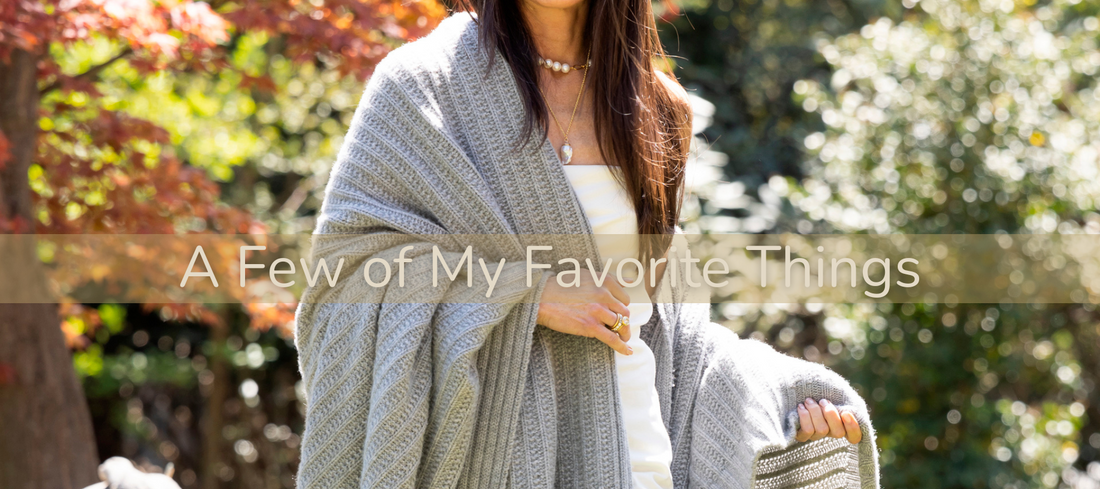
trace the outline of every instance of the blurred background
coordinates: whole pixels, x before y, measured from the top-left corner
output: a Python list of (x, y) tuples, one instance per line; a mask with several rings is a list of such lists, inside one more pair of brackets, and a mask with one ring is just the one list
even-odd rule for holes
[[(656, 5), (660, 32), (680, 80), (694, 95), (699, 128), (683, 228), (690, 233), (1100, 233), (1100, 92), (1095, 83), (1100, 64), (1100, 0), (669, 0)], [(325, 183), (370, 70), (390, 49), (429, 32), (448, 10), (433, 0), (401, 3), (382, 0), (160, 0), (14, 0), (0, 4), (0, 232), (77, 233), (309, 233)], [(0, 307), (0, 442), (0, 487), (35, 487), (18, 455), (36, 446), (33, 436), (67, 440), (62, 450), (32, 455), (56, 465), (37, 487), (66, 487), (108, 456), (123, 455), (154, 471), (171, 463), (183, 488), (293, 488), (304, 411), (293, 342), (293, 305), (65, 304)], [(877, 432), (885, 488), (1100, 488), (1100, 313), (1093, 304), (744, 304), (730, 291), (715, 299), (714, 318), (743, 336), (760, 338), (795, 356), (827, 365), (849, 378), (868, 401)]]

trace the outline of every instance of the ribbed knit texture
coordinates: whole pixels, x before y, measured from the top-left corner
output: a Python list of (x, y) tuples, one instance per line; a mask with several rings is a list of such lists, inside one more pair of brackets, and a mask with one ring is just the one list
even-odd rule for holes
[[(307, 408), (298, 479), (300, 488), (522, 487), (629, 488), (630, 470), (611, 350), (597, 340), (558, 333), (535, 324), (538, 300), (549, 274), (537, 275), (533, 288), (525, 287), (524, 251), (527, 244), (554, 244), (542, 263), (569, 257), (601, 263), (588, 223), (549, 142), (537, 138), (517, 147), (524, 117), (522, 101), (507, 63), (496, 53), (493, 68), (477, 40), (477, 27), (467, 14), (455, 14), (426, 37), (395, 50), (379, 64), (366, 89), (331, 176), (314, 238), (313, 258), (324, 257), (331, 267), (344, 258), (343, 278), (332, 288), (322, 282), (306, 291), (298, 311), (296, 337)], [(642, 332), (656, 353), (658, 390), (674, 450), (673, 472), (677, 487), (780, 487), (877, 487), (877, 459), (865, 405), (844, 380), (822, 367), (779, 354), (760, 342), (744, 341), (709, 320), (708, 304), (683, 304), (683, 278), (665, 274), (654, 319)], [(836, 439), (795, 445), (796, 404), (806, 397), (825, 398), (856, 414), (864, 428), (864, 442), (853, 448)], [(473, 264), (482, 256), (493, 270), (501, 257), (508, 260), (490, 302), (483, 278), (467, 288), (466, 276), (432, 286), (432, 244), (447, 250), (448, 263), (455, 263), (464, 247), (454, 235), (498, 235), (498, 239), (480, 241)], [(363, 279), (363, 265), (373, 257), (393, 262), (407, 245), (404, 286), (370, 287)], [(557, 239), (548, 235), (583, 235), (588, 239)], [(373, 266), (372, 279), (382, 280), (382, 266)]]

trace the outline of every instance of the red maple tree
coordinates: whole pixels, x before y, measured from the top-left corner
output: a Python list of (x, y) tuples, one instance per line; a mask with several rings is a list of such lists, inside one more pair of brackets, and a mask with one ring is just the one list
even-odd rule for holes
[[(0, 233), (78, 233), (172, 234), (180, 232), (179, 219), (203, 219), (207, 232), (232, 234), (264, 232), (261, 225), (245, 212), (220, 203), (217, 183), (168, 151), (149, 151), (171, 145), (169, 132), (153, 123), (95, 104), (77, 106), (54, 94), (80, 93), (92, 100), (101, 96), (96, 84), (100, 72), (122, 59), (142, 73), (232, 70), (227, 46), (235, 36), (261, 31), (278, 40), (283, 55), (298, 63), (314, 62), (320, 56), (337, 61), (339, 71), (365, 79), (379, 60), (398, 44), (429, 32), (445, 12), (434, 0), (407, 2), (392, 0), (264, 0), (203, 2), (180, 0), (9, 0), (0, 3)], [(57, 304), (0, 304), (0, 487), (78, 488), (95, 482), (98, 459), (86, 404), (71, 363)], [(50, 48), (65, 48), (105, 38), (121, 48), (114, 56), (79, 73), (66, 73), (50, 54)], [(41, 276), (33, 248), (0, 244), (6, 269), (21, 277)], [(197, 305), (162, 305), (218, 328), (217, 316)], [(271, 78), (241, 73), (242, 84), (251, 89), (277, 90)], [(70, 204), (92, 188), (103, 195), (95, 202), (81, 201), (78, 215), (69, 212)], [(40, 285), (0, 283), (0, 295)], [(270, 324), (271, 310), (253, 310), (256, 325)], [(60, 116), (73, 123), (55, 127), (47, 122)], [(93, 314), (67, 304), (67, 314)]]

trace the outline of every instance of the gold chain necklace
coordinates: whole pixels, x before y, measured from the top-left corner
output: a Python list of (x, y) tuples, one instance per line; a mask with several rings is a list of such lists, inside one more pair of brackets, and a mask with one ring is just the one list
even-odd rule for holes
[[(568, 127), (563, 128), (555, 113), (548, 102), (546, 106), (560, 131), (562, 132), (564, 143), (560, 148), (561, 154), (559, 158), (563, 165), (569, 165), (573, 154), (573, 150), (569, 142), (568, 136), (574, 121), (579, 104), (585, 90), (588, 69), (585, 69), (582, 79), (582, 85), (575, 102), (574, 106)], [(545, 92), (543, 92), (540, 85), (539, 89), (542, 94), (545, 102), (547, 98)]]

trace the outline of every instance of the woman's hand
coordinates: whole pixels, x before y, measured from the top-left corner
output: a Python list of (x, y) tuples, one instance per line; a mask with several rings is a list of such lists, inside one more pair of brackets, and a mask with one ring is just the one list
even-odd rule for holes
[(840, 413), (838, 409), (828, 400), (822, 399), (819, 403), (808, 397), (803, 404), (799, 404), (797, 408), (799, 416), (800, 428), (796, 436), (797, 441), (802, 442), (821, 439), (826, 436), (837, 438), (847, 438), (850, 443), (855, 444), (860, 442), (862, 438), (862, 431), (854, 415), (849, 412)]
[(607, 327), (616, 323), (618, 314), (629, 316), (629, 297), (620, 285), (615, 277), (609, 274), (602, 287), (597, 286), (591, 277), (581, 273), (581, 285), (577, 287), (562, 287), (553, 276), (548, 280), (543, 290), (538, 311), (537, 323), (562, 333), (594, 338), (606, 344), (621, 354), (630, 355), (633, 351), (625, 342), (631, 338), (630, 325), (624, 325), (616, 334)]

